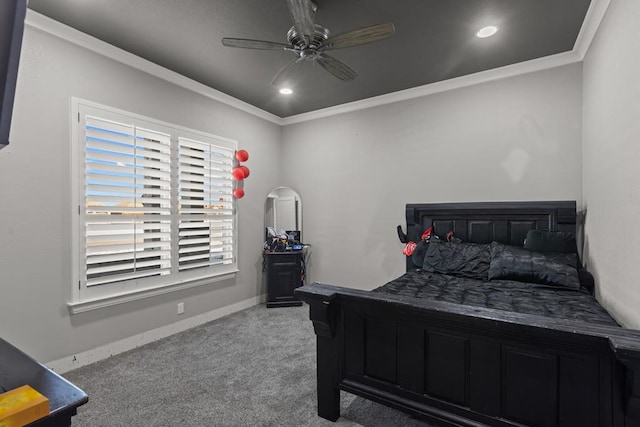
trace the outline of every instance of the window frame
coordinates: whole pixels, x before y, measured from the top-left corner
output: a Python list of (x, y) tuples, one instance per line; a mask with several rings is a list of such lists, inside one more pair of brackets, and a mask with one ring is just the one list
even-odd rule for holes
[[(71, 252), (72, 286), (71, 299), (67, 304), (72, 314), (92, 310), (188, 288), (234, 278), (238, 270), (238, 229), (237, 200), (231, 196), (232, 242), (232, 262), (226, 265), (205, 267), (179, 272), (178, 260), (179, 244), (178, 238), (179, 228), (179, 138), (186, 138), (221, 147), (233, 153), (237, 150), (237, 141), (180, 126), (126, 111), (77, 98), (71, 98), (71, 182), (71, 219)], [(87, 223), (85, 210), (86, 206), (85, 193), (87, 187), (85, 167), (85, 122), (88, 115), (121, 123), (131, 123), (137, 127), (145, 128), (170, 135), (170, 245), (170, 273), (165, 276), (156, 276), (111, 283), (95, 286), (86, 286), (86, 249), (85, 228)]]

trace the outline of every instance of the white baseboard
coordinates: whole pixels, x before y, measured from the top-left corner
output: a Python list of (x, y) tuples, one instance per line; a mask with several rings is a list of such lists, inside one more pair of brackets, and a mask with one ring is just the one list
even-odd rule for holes
[(123, 339), (106, 345), (76, 354), (70, 355), (44, 364), (51, 369), (59, 373), (63, 373), (107, 358), (186, 330), (231, 314), (251, 307), (265, 301), (265, 295), (259, 295), (209, 312), (198, 315)]

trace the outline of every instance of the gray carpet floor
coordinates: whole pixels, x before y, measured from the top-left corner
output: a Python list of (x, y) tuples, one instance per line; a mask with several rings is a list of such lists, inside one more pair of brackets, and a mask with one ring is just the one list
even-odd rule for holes
[(316, 415), (315, 337), (306, 306), (266, 309), (264, 304), (251, 308), (64, 374), (66, 378), (84, 390), (89, 396), (89, 403), (81, 407), (73, 421), (74, 426), (305, 426), (424, 427), (428, 424), (403, 413), (346, 393), (341, 393), (341, 416), (335, 424), (320, 418)]

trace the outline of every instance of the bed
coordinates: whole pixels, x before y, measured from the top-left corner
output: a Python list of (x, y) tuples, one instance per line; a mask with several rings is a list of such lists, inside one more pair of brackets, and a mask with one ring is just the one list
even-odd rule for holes
[[(413, 257), (407, 257), (407, 274), (371, 292), (317, 283), (297, 289), (296, 296), (308, 304), (317, 340), (317, 379), (318, 415), (334, 422), (340, 415), (340, 390), (345, 391), (418, 416), (437, 425), (462, 426), (640, 426), (640, 331), (621, 328), (592, 296), (594, 278), (577, 263), (579, 287), (569, 290), (543, 284), (502, 282), (499, 276), (476, 283), (456, 279), (454, 286), (436, 272), (416, 268)], [(418, 242), (428, 227), (442, 237), (450, 231), (462, 243), (486, 245), (492, 257), (503, 249), (520, 251), (530, 230), (576, 233), (576, 202), (510, 202), (411, 204), (406, 206), (407, 239)], [(432, 255), (434, 243), (430, 243), (428, 254)]]

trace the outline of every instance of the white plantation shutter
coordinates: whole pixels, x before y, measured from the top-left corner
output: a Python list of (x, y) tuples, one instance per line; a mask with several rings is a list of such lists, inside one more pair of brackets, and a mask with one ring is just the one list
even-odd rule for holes
[(178, 220), (179, 224), (179, 271), (206, 267), (228, 265), (234, 263), (234, 241), (233, 184), (231, 173), (233, 163), (234, 149), (214, 142), (206, 142), (180, 137), (178, 147), (179, 186), (178, 190), (179, 206)]
[(74, 99), (74, 148), (72, 152), (77, 191), (73, 198), (79, 212), (74, 220), (73, 259), (74, 283), (70, 305), (73, 313), (138, 298), (142, 295), (153, 295), (231, 277), (237, 270), (236, 256), (237, 250), (236, 217), (233, 190), (232, 169), (237, 143), (220, 137), (180, 128), (174, 125), (88, 102)]
[(87, 115), (85, 122), (85, 210), (86, 286), (92, 286), (144, 277), (171, 274), (171, 166), (170, 135)]

